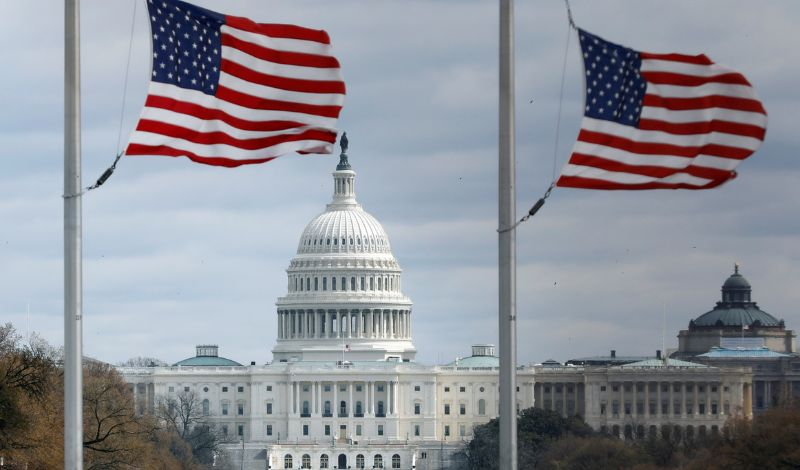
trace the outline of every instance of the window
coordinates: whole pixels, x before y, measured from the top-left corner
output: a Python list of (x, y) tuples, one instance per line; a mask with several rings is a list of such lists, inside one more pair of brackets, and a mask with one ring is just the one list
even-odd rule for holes
[(383, 392), (384, 390), (384, 385), (377, 385), (377, 391), (379, 392)]
[(449, 425), (445, 425), (444, 428), (444, 436), (446, 437), (450, 436), (450, 427)]
[(358, 424), (357, 426), (356, 424), (356, 436), (361, 436), (362, 434), (362, 425)]
[(331, 415), (331, 402), (329, 401), (325, 401), (324, 404), (324, 415), (329, 416)]
[(604, 385), (600, 387), (600, 391), (603, 392), (607, 391), (606, 390), (606, 386)]
[(356, 290), (356, 279), (355, 277), (351, 277), (351, 290), (354, 291)]
[(466, 426), (463, 424), (462, 423), (459, 427), (459, 436), (461, 437), (465, 437), (466, 435)]
[(238, 386), (237, 388), (237, 392), (242, 393), (244, 392), (244, 387), (242, 386)]
[(450, 387), (444, 387), (444, 392), (450, 392)]
[(244, 426), (243, 424), (239, 424), (238, 426), (237, 424), (237, 434), (238, 436), (243, 437), (244, 435)]
[(227, 386), (223, 386), (222, 388), (222, 392), (228, 392), (228, 388)]
[(319, 280), (316, 276), (314, 279), (314, 289), (315, 291), (319, 290)]
[(228, 403), (222, 403), (221, 407), (222, 413), (222, 415), (228, 415)]
[(365, 277), (362, 276), (360, 279), (360, 290), (363, 291), (365, 290)]
[(398, 454), (394, 454), (392, 458), (392, 468), (395, 469), (400, 469), (401, 467), (401, 462), (400, 457)]
[(208, 392), (209, 390), (209, 388), (208, 387), (204, 387), (203, 390), (204, 392)]
[(203, 416), (208, 416), (209, 414), (209, 412), (210, 404), (208, 399), (204, 399), (202, 402), (202, 412)]
[(302, 387), (302, 391), (305, 392), (309, 392), (310, 388), (309, 384), (303, 384)]
[(324, 435), (329, 436), (331, 431), (330, 430), (330, 425), (326, 424), (324, 427)]
[(359, 453), (356, 457), (356, 468), (359, 469), (364, 469), (365, 463), (364, 455), (360, 454)]
[(237, 414), (241, 416), (242, 415), (244, 414), (244, 404), (242, 403), (238, 403), (237, 406)]
[(416, 424), (418, 425), (414, 425), (414, 436), (420, 436), (420, 425)]
[(346, 277), (343, 276), (341, 279), (341, 290), (345, 291), (347, 290)]
[(601, 415), (605, 415), (606, 413), (606, 408), (607, 404), (605, 403), (601, 403), (600, 408), (600, 413)]
[(190, 387), (186, 386), (185, 388), (184, 386), (184, 392), (188, 392), (190, 391)]
[(486, 403), (484, 399), (480, 399), (478, 402), (478, 413), (480, 416), (484, 416), (486, 412)]
[(421, 413), (421, 404), (417, 402), (418, 403), (414, 403), (414, 414), (416, 415), (420, 415)]
[(320, 468), (323, 469), (327, 469), (329, 464), (329, 460), (327, 454), (322, 454), (320, 457)]
[(302, 457), (302, 464), (301, 468), (304, 469), (311, 469), (311, 459), (309, 454), (304, 454)]
[(266, 404), (266, 413), (268, 414), (272, 414), (273, 412), (273, 405), (271, 402)]
[(383, 462), (382, 457), (380, 454), (376, 454), (374, 458), (373, 467), (378, 468), (383, 468)]
[(355, 389), (357, 392), (361, 392), (363, 390), (363, 386), (361, 385), (356, 385)]
[(377, 435), (379, 436), (383, 436), (384, 434), (384, 429), (383, 425), (378, 425), (377, 428)]
[(463, 393), (467, 390), (466, 389), (464, 386), (461, 386), (459, 389), (460, 392)]
[(450, 404), (444, 404), (444, 413), (445, 415), (449, 415), (450, 413)]
[(267, 385), (266, 387), (266, 391), (269, 392), (273, 391), (272, 390), (272, 385)]
[(330, 392), (331, 390), (331, 386), (329, 385), (324, 385), (324, 387), (323, 387), (325, 392)]
[(462, 403), (460, 404), (459, 405), (459, 414), (461, 415), (465, 415), (466, 413), (466, 404)]
[(172, 393), (174, 392), (174, 386), (169, 386), (168, 389), (169, 392)]
[(327, 279), (328, 278), (324, 277), (322, 279), (322, 289), (323, 291), (327, 291)]
[(485, 390), (485, 388), (481, 386), (479, 389), (479, 390), (482, 394)]
[(347, 391), (347, 385), (345, 384), (340, 384), (339, 391), (343, 392)]
[(414, 387), (414, 391), (419, 392), (421, 389), (422, 388), (418, 385), (415, 385)]
[(332, 285), (331, 289), (332, 291), (336, 291), (336, 277), (332, 277), (331, 280), (331, 285)]
[(268, 436), (272, 436), (273, 432), (273, 428), (271, 424), (267, 424), (266, 427), (266, 435)]
[(307, 415), (310, 413), (309, 410), (309, 401), (305, 400), (302, 405), (302, 414)]
[(363, 408), (362, 403), (361, 401), (357, 401), (356, 404), (355, 414), (358, 416), (363, 416)]
[(288, 469), (289, 469), (293, 468), (293, 464), (292, 457), (290, 454), (286, 454), (284, 458), (284, 467)]
[(309, 426), (306, 424), (304, 424), (302, 428), (302, 432), (304, 436), (308, 436), (309, 434)]

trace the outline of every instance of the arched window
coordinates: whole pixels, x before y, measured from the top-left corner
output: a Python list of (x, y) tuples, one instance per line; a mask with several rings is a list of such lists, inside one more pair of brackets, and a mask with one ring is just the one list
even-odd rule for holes
[(395, 469), (400, 469), (401, 467), (401, 462), (399, 454), (394, 454), (392, 457), (392, 468)]
[(365, 467), (365, 462), (364, 455), (360, 454), (359, 453), (356, 457), (356, 468), (359, 469), (364, 469)]
[(309, 454), (304, 454), (302, 457), (302, 464), (301, 468), (304, 469), (311, 469), (311, 458)]
[(374, 278), (372, 277), (370, 277), (369, 282), (369, 288), (371, 291), (374, 290)]
[(360, 290), (363, 291), (365, 290), (365, 278), (363, 275), (360, 280)]
[(332, 286), (331, 290), (334, 291), (336, 291), (336, 277), (332, 277)]
[(296, 276), (294, 279), (294, 290), (297, 291), (298, 289), (298, 281)]
[(315, 291), (319, 290), (319, 280), (316, 276), (314, 279), (314, 289)]
[(330, 415), (331, 413), (331, 402), (329, 401), (325, 401), (324, 406), (324, 414), (326, 415)]
[(378, 416), (382, 417), (385, 415), (384, 408), (384, 402), (379, 400), (377, 404), (378, 406), (377, 412)]
[(356, 279), (355, 277), (351, 277), (351, 291), (355, 291), (356, 289)]
[(380, 276), (378, 279), (378, 289), (379, 291), (383, 289), (382, 286), (382, 279)]
[(363, 414), (362, 403), (361, 401), (357, 401), (356, 403), (356, 407), (355, 411), (356, 415), (361, 415)]
[(383, 468), (383, 460), (381, 455), (380, 454), (376, 454), (374, 458), (374, 465), (372, 465), (376, 468)]
[(307, 415), (308, 413), (309, 415), (309, 403), (306, 399), (306, 401), (303, 401), (302, 408), (302, 413)]
[(210, 411), (209, 408), (210, 408), (210, 404), (208, 399), (204, 399), (202, 403), (202, 412), (203, 416), (208, 416)]
[(323, 291), (327, 291), (327, 277), (323, 277), (322, 279), (322, 283)]
[(327, 454), (322, 454), (320, 457), (320, 467), (321, 469), (325, 469), (329, 468), (329, 459)]
[(331, 240), (329, 237), (327, 240), (327, 245), (330, 245), (331, 244)]
[(333, 243), (335, 246), (338, 245), (338, 238), (334, 238), (333, 241)]
[(342, 277), (341, 280), (341, 289), (344, 291), (348, 290), (347, 289), (346, 281), (346, 277)]
[(478, 415), (482, 416), (486, 414), (485, 413), (486, 403), (484, 399), (480, 399), (478, 402)]
[(301, 278), (299, 283), (300, 289), (300, 291), (303, 291), (304, 283), (303, 285), (303, 281)]
[(291, 454), (286, 454), (284, 458), (284, 467), (287, 469), (292, 469), (293, 467), (293, 462)]
[(306, 280), (306, 290), (309, 291), (310, 289), (310, 278), (307, 277)]
[(340, 400), (340, 408), (339, 412), (340, 416), (346, 416), (347, 414), (347, 405), (346, 401), (342, 400), (341, 402)]

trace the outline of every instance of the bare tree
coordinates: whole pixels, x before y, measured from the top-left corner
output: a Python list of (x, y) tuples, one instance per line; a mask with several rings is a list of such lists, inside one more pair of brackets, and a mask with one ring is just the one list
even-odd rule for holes
[(200, 401), (193, 390), (179, 392), (173, 396), (159, 398), (156, 414), (165, 424), (168, 429), (173, 431), (191, 447), (193, 455), (202, 463), (209, 464), (213, 462), (215, 454), (219, 454), (221, 450), (219, 444), (223, 441), (223, 437), (209, 414), (204, 412)]
[(118, 363), (118, 366), (123, 367), (148, 367), (169, 366), (166, 362), (160, 359), (151, 357), (143, 356), (137, 356)]

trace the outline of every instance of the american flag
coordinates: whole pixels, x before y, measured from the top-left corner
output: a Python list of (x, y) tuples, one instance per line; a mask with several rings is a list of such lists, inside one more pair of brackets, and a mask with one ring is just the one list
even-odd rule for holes
[(336, 123), (344, 102), (345, 88), (338, 60), (332, 54), (327, 32), (290, 25), (256, 23), (246, 18), (224, 15), (177, 0), (148, 0), (152, 39), (152, 76), (144, 109), (126, 150), (127, 155), (185, 156), (196, 162), (227, 167), (266, 162), (286, 153), (331, 153), (336, 139)]
[(713, 62), (706, 55), (658, 54), (641, 52), (612, 43), (578, 29), (585, 70), (585, 110), (580, 132), (569, 161), (562, 171), (556, 186), (592, 189), (705, 189), (718, 186), (735, 177), (735, 167), (758, 148), (765, 136), (767, 119), (766, 112), (747, 79), (739, 73)]

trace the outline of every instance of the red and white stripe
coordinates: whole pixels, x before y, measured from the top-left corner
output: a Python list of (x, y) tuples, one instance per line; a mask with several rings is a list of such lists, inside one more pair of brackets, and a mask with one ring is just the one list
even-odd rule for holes
[(594, 189), (703, 189), (715, 187), (735, 177), (735, 167), (755, 151), (764, 139), (767, 121), (766, 111), (744, 76), (724, 66), (714, 63), (704, 55), (659, 54), (641, 53), (642, 63), (641, 72), (647, 84), (638, 128), (584, 116), (579, 135), (572, 154), (557, 183), (561, 186)]
[(288, 25), (257, 24), (245, 18), (227, 16), (225, 25), (221, 26), (222, 54), (219, 83), (214, 96), (168, 84), (151, 81), (143, 112), (126, 150), (127, 155), (185, 156), (196, 162), (229, 167), (268, 161), (287, 153), (332, 153), (337, 134), (336, 123), (343, 105), (346, 90), (338, 61), (332, 55), (328, 35), (323, 31)]

